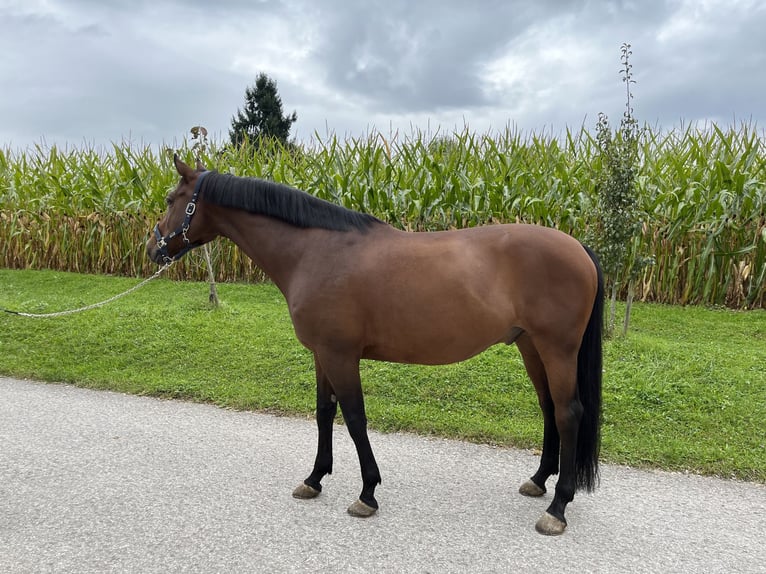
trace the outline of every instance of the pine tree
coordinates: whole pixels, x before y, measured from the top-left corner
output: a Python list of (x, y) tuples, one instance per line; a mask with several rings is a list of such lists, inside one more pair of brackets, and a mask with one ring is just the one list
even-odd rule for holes
[(263, 138), (274, 138), (284, 144), (288, 141), (291, 126), (298, 119), (295, 110), (288, 116), (283, 115), (282, 102), (277, 90), (276, 82), (263, 72), (257, 76), (254, 86), (246, 88), (245, 95), (245, 105), (243, 110), (238, 109), (236, 115), (232, 117), (231, 124), (232, 128), (229, 132), (231, 143), (236, 146), (241, 144), (246, 138), (253, 142), (257, 142)]

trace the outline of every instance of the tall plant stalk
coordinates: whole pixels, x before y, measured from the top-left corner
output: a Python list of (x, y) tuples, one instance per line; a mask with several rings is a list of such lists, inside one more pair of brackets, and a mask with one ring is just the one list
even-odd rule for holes
[[(209, 303), (216, 307), (220, 306), (220, 301), (218, 296), (215, 275), (215, 271), (210, 253), (210, 245), (207, 243), (203, 245), (203, 256), (206, 264), (209, 286)], [(206, 128), (200, 125), (191, 128), (190, 132), (193, 143), (192, 147), (192, 151), (199, 155), (203, 154), (206, 151), (208, 144), (207, 138), (208, 132)]]

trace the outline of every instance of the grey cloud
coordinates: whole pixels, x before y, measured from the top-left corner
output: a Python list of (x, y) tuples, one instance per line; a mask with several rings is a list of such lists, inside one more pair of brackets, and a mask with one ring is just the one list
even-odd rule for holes
[(395, 2), (366, 4), (355, 4), (353, 9), (333, 11), (322, 23), (326, 30), (316, 58), (327, 62), (330, 81), (352, 94), (369, 100), (384, 110), (398, 112), (408, 109), (418, 111), (448, 107), (465, 107), (488, 104), (479, 85), (478, 64), (499, 52), (505, 44), (528, 25), (533, 15), (521, 2), (457, 3), (431, 1), (414, 3)]
[[(29, 139), (117, 141), (136, 132), (157, 143), (171, 136), (183, 136), (194, 118), (204, 114), (204, 107), (199, 105), (197, 97), (208, 103), (223, 100), (221, 87), (231, 82), (231, 75), (224, 72), (205, 70), (210, 81), (191, 86), (199, 64), (124, 35), (124, 29), (116, 23), (106, 25), (100, 22), (71, 26), (51, 16), (31, 16), (4, 18), (4, 35), (16, 49), (13, 56), (0, 62), (0, 72), (6, 77), (19, 78), (12, 90), (14, 98), (0, 97), (0, 132), (13, 143), (23, 133)], [(188, 98), (193, 88), (195, 98)]]
[[(434, 0), (411, 2), (393, 0), (388, 2), (356, 3), (324, 11), (320, 23), (323, 41), (317, 51), (315, 60), (326, 66), (329, 82), (353, 96), (367, 100), (379, 110), (393, 113), (492, 106), (503, 103), (488, 96), (482, 85), (482, 65), (515, 46), (515, 41), (535, 24), (568, 19), (577, 27), (570, 32), (581, 36), (584, 43), (592, 36), (603, 36), (603, 31), (629, 27), (640, 21), (647, 25), (657, 25), (672, 9), (667, 2), (651, 1), (642, 3), (624, 2), (543, 1), (534, 3), (521, 0), (481, 2), (465, 2)], [(512, 91), (502, 99), (514, 99)]]
[[(641, 120), (674, 124), (681, 119), (751, 117), (766, 122), (761, 98), (766, 86), (765, 8), (752, 1), (708, 2), (693, 11), (685, 0), (610, 1), (436, 0), (399, 0), (352, 2), (344, 0), (224, 1), (62, 0), (51, 4), (17, 3), (15, 12), (0, 4), (0, 78), (0, 144), (33, 142), (43, 136), (77, 142), (85, 138), (113, 141), (130, 134), (154, 142), (184, 135), (190, 124), (205, 123), (212, 133), (226, 133), (230, 119), (259, 70), (276, 78), (286, 109), (299, 112), (295, 133), (359, 133), (376, 121), (385, 130), (390, 122), (427, 122), (434, 117), (452, 126), (481, 121), (500, 129), (509, 121), (527, 129), (595, 124), (595, 115), (603, 110), (618, 122), (625, 101), (619, 76), (619, 45), (632, 42), (637, 116)], [(502, 61), (509, 67), (525, 62), (524, 72), (509, 73), (490, 86), (486, 65), (507, 55), (519, 56)], [(580, 54), (545, 55), (545, 51), (585, 48)]]

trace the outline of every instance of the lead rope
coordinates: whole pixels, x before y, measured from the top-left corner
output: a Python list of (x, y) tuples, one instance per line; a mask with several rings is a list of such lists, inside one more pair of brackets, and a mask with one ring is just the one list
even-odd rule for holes
[(3, 308), (0, 308), (3, 312), (19, 316), (35, 318), (59, 317), (86, 311), (101, 307), (121, 298), (137, 290), (158, 277), (174, 263), (172, 261), (161, 266), (152, 276), (146, 279), (122, 293), (118, 294), (103, 301), (75, 309), (51, 313), (45, 313), (41, 314), (35, 313), (28, 313), (11, 310)]

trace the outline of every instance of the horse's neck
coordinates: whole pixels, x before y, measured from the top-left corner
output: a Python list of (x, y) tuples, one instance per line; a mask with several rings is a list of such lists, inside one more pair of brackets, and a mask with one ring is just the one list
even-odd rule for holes
[(284, 292), (289, 284), (293, 273), (305, 252), (312, 244), (312, 231), (295, 227), (275, 219), (238, 210), (224, 209), (219, 219), (217, 226), (219, 233), (232, 241)]

